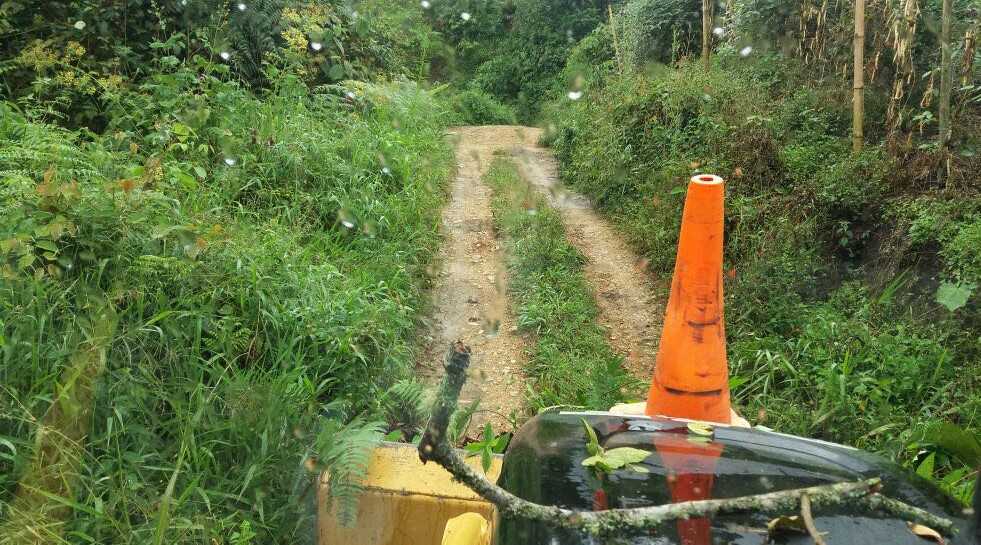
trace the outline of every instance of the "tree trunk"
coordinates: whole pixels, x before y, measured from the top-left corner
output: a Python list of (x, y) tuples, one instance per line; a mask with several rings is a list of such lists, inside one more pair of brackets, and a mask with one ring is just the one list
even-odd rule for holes
[(951, 32), (952, 14), (952, 0), (944, 0), (943, 5), (941, 32), (941, 46), (942, 50), (941, 67), (941, 77), (939, 107), (939, 150), (944, 153), (950, 139), (950, 108), (953, 77)]
[(702, 0), (702, 54), (704, 69), (708, 71), (710, 64), (710, 48), (712, 32), (713, 4), (713, 0)]
[(864, 141), (863, 121), (864, 111), (864, 58), (865, 36), (865, 0), (856, 0), (855, 7), (854, 34), (854, 65), (853, 108), (853, 153), (857, 154), (862, 152)]

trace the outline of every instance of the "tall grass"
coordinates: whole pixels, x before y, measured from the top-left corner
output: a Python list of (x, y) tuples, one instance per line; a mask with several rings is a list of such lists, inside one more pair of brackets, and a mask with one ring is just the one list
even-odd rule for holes
[(310, 516), (318, 473), (330, 466), (334, 497), (349, 507), (365, 459), (363, 448), (382, 434), (380, 395), (409, 372), (417, 344), (414, 335), (428, 264), (439, 240), (436, 230), (450, 158), (430, 96), (412, 83), (346, 85), (309, 90), (287, 74), (262, 98), (221, 79), (180, 71), (160, 74), (118, 100), (122, 109), (105, 137), (75, 133), (26, 120), (8, 108), (0, 125), (0, 514), (0, 522), (31, 520), (31, 511), (14, 513), (26, 488), (16, 489), (38, 456), (43, 434), (58, 427), (47, 419), (70, 364), (80, 324), (98, 304), (110, 305), (118, 323), (107, 346), (104, 365), (91, 375), (91, 406), (73, 407), (87, 430), (65, 454), (74, 457), (72, 490), (39, 491), (49, 502), (67, 510), (61, 524), (4, 526), (0, 543), (28, 539), (73, 543), (294, 542), (311, 533)]

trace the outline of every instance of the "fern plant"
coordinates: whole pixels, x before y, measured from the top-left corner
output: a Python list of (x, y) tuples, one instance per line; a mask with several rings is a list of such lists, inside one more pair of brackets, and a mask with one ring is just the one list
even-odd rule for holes
[(358, 500), (364, 489), (364, 483), (373, 446), (381, 439), (384, 428), (384, 423), (368, 421), (362, 416), (358, 416), (346, 424), (330, 419), (324, 421), (316, 442), (316, 462), (326, 472), (328, 491), (326, 510), (335, 512), (342, 524), (351, 525), (356, 520)]

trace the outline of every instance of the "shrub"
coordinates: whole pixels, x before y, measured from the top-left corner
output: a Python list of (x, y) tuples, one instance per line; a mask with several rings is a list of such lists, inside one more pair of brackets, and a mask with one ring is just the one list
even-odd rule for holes
[(64, 531), (100, 542), (197, 542), (219, 540), (245, 525), (263, 542), (291, 542), (309, 531), (305, 501), (326, 466), (336, 482), (336, 500), (349, 509), (367, 446), (380, 436), (381, 426), (371, 421), (391, 412), (376, 401), (412, 368), (425, 271), (438, 242), (435, 230), (450, 157), (430, 96), (413, 84), (357, 84), (313, 94), (295, 78), (284, 77), (262, 101), (233, 83), (174, 72), (151, 82), (124, 102), (157, 104), (138, 113), (146, 118), (119, 118), (119, 130), (102, 137), (34, 123), (9, 112), (0, 123), (0, 380), (5, 394), (0, 398), (0, 516), (10, 516), (9, 502), (38, 441), (37, 428), (54, 400), (64, 388), (59, 379), (76, 357), (93, 322), (112, 320), (104, 365), (87, 377), (92, 383), (91, 402), (72, 408), (83, 431), (73, 458), (72, 497), (52, 500), (79, 505)]
[(686, 56), (698, 50), (701, 39), (701, 2), (697, 0), (632, 0), (624, 6), (622, 13), (623, 25), (622, 45), (625, 64), (633, 70), (645, 70), (648, 65), (654, 63), (668, 64), (676, 58)]
[(512, 109), (500, 103), (487, 93), (477, 88), (471, 87), (459, 92), (446, 91), (440, 95), (444, 108), (448, 110), (449, 122), (453, 124), (468, 125), (504, 125), (516, 123), (515, 115)]

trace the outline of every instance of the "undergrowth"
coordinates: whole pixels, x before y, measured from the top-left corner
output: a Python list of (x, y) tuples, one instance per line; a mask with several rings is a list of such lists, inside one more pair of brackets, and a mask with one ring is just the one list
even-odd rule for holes
[(494, 190), (493, 212), (495, 227), (503, 233), (508, 251), (508, 289), (513, 302), (519, 330), (531, 334), (534, 342), (526, 368), (534, 404), (539, 408), (554, 406), (572, 406), (595, 410), (606, 410), (636, 393), (636, 380), (624, 369), (622, 360), (607, 344), (604, 330), (596, 321), (599, 311), (593, 292), (582, 271), (585, 258), (567, 239), (559, 214), (548, 206), (520, 176), (512, 160), (497, 156), (483, 178)]
[[(415, 334), (428, 265), (438, 243), (439, 211), (451, 157), (430, 95), (411, 82), (376, 85), (353, 82), (310, 90), (291, 74), (278, 74), (271, 90), (258, 96), (215, 73), (163, 70), (120, 99), (121, 111), (104, 137), (32, 122), (5, 105), (0, 130), (0, 507), (1, 543), (26, 531), (48, 542), (139, 543), (226, 542), (231, 534), (250, 535), (260, 543), (288, 543), (312, 534), (310, 518), (320, 472), (331, 469), (331, 497), (350, 514), (369, 445), (382, 436), (387, 408), (379, 405), (389, 387), (409, 374), (417, 346)], [(66, 494), (43, 500), (69, 509), (66, 515), (32, 519), (31, 492), (16, 485), (30, 476), (31, 460), (51, 444), (45, 437), (62, 431), (48, 417), (66, 397), (65, 374), (84, 325), (105, 318), (93, 309), (110, 307), (117, 323), (100, 366), (92, 374), (91, 406), (68, 406), (82, 426), (70, 437), (82, 447), (58, 455), (76, 457), (62, 476)]]

